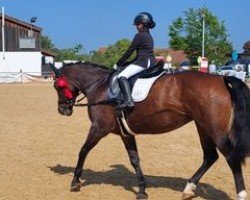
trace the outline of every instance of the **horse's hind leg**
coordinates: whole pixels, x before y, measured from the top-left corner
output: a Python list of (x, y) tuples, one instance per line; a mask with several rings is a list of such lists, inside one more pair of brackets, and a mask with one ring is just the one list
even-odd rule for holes
[(230, 167), (233, 174), (234, 179), (236, 187), (237, 196), (237, 200), (246, 200), (247, 196), (246, 189), (245, 191), (245, 186), (243, 177), (241, 163), (238, 161), (234, 161), (227, 158), (227, 161)]
[(81, 177), (83, 165), (86, 158), (89, 152), (92, 148), (96, 146), (96, 145), (101, 139), (102, 138), (108, 134), (102, 134), (98, 126), (94, 126), (92, 125), (91, 127), (87, 138), (79, 153), (79, 157), (78, 160), (74, 174), (74, 177), (71, 184), (71, 191), (79, 191), (81, 186), (80, 177)]
[(233, 174), (235, 184), (236, 188), (237, 196), (237, 200), (246, 200), (247, 198), (247, 192), (246, 192), (244, 180), (242, 170), (242, 166), (240, 161), (232, 157), (231, 159), (229, 155), (229, 151), (228, 147), (224, 146), (222, 147), (219, 148), (219, 149), (223, 155), (224, 155), (231, 170)]
[(138, 153), (137, 148), (136, 142), (134, 136), (131, 136), (127, 137), (121, 136), (123, 142), (126, 148), (131, 164), (135, 170), (137, 178), (139, 185), (139, 191), (137, 195), (137, 199), (147, 199), (148, 197), (148, 196), (145, 191), (146, 187), (146, 181), (144, 177), (143, 173), (140, 166), (140, 161)]
[(197, 125), (197, 129), (200, 137), (201, 144), (203, 151), (203, 162), (199, 169), (198, 170), (189, 180), (183, 192), (182, 200), (183, 199), (190, 199), (195, 195), (194, 192), (195, 188), (196, 190), (196, 185), (197, 185), (199, 181), (209, 168), (215, 163), (218, 158), (218, 154), (216, 150), (216, 147), (212, 139)]

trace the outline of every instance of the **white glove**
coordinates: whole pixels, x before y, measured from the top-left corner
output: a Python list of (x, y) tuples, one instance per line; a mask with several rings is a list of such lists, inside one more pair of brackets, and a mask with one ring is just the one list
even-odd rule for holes
[(117, 70), (118, 68), (117, 64), (114, 64), (113, 67), (113, 69)]

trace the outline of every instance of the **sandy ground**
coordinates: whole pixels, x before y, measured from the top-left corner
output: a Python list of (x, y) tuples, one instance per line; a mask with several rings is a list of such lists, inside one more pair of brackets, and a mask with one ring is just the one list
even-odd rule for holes
[[(82, 176), (83, 187), (79, 193), (70, 192), (70, 185), (79, 150), (86, 137), (90, 123), (87, 116), (86, 108), (76, 108), (74, 114), (70, 117), (61, 116), (57, 112), (57, 98), (52, 84), (46, 84), (26, 84), (0, 85), (0, 103), (1, 107), (0, 116), (0, 200), (96, 200), (124, 200), (135, 199), (135, 194), (138, 188), (134, 173), (128, 159), (127, 154), (119, 137), (111, 134), (102, 140), (89, 155), (85, 164), (85, 171)], [(173, 200), (180, 199), (187, 180), (198, 168), (202, 160), (202, 154), (196, 128), (192, 122), (175, 131), (166, 134), (155, 136), (136, 136), (141, 159), (141, 165), (148, 182), (147, 192), (150, 200)], [(232, 175), (224, 159), (220, 154), (220, 159), (202, 179), (197, 191), (197, 199), (207, 199), (220, 200), (235, 199), (235, 190)], [(250, 172), (249, 168), (250, 160), (244, 169), (244, 175), (247, 189), (250, 193)]]

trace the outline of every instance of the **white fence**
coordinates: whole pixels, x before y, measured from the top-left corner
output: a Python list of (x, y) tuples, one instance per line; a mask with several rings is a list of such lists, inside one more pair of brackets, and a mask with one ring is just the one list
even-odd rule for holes
[[(34, 72), (27, 73), (21, 72), (0, 72), (0, 83), (21, 83), (38, 82), (49, 82), (53, 81), (53, 76), (52, 78), (51, 72), (48, 72), (48, 75), (44, 76), (41, 76), (40, 73)], [(36, 74), (38, 75), (35, 75)]]

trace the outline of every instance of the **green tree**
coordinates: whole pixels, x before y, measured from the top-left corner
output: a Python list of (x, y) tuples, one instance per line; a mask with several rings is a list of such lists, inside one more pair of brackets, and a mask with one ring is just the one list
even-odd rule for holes
[(74, 47), (61, 49), (55, 49), (56, 54), (57, 54), (55, 59), (56, 61), (71, 60), (79, 60), (77, 61), (89, 60), (89, 56), (83, 53), (84, 49), (82, 44), (76, 44)]
[(41, 40), (41, 45), (42, 49), (54, 52), (55, 50), (55, 46), (52, 41), (48, 36), (44, 35), (42, 35)]
[(105, 62), (104, 59), (105, 61), (104, 56), (104, 52), (100, 51), (94, 51), (92, 57), (91, 56), (91, 61), (98, 64), (104, 65)]
[(83, 53), (84, 51), (83, 45), (81, 44), (77, 44), (73, 47), (60, 49), (55, 47), (55, 46), (52, 41), (48, 36), (44, 35), (42, 35), (41, 40), (41, 45), (42, 49), (55, 53), (56, 57), (55, 56), (55, 61), (71, 60), (86, 61), (90, 61), (91, 59), (91, 55)]
[[(123, 40), (119, 40), (113, 45), (108, 46), (108, 48), (103, 52), (98, 51), (94, 52), (93, 56), (92, 58), (93, 62), (97, 63), (102, 64), (108, 67), (112, 67), (121, 57), (125, 52), (127, 50), (131, 43), (130, 41), (126, 39), (121, 39)], [(130, 59), (134, 58), (133, 57), (132, 55)]]
[(184, 17), (178, 17), (169, 27), (169, 33), (170, 39), (169, 43), (170, 47), (176, 50), (184, 50), (190, 60), (192, 64), (197, 64), (197, 58), (202, 55), (202, 26), (203, 16), (205, 16), (205, 55), (210, 61), (214, 60), (216, 64), (220, 64), (225, 63), (227, 59), (226, 54), (232, 52), (232, 44), (228, 40), (227, 30), (225, 26), (224, 21), (220, 22), (218, 18), (211, 13), (207, 8), (201, 8), (196, 10), (192, 8), (184, 12)]

